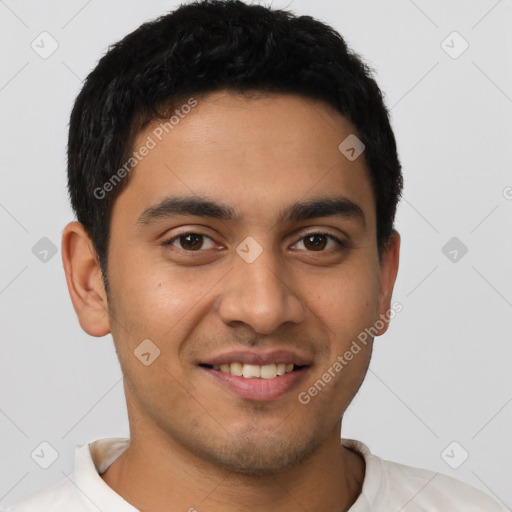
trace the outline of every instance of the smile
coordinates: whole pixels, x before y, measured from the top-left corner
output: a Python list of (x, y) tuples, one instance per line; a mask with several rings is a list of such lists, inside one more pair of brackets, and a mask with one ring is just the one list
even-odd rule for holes
[(235, 395), (240, 398), (259, 401), (276, 399), (298, 387), (300, 382), (304, 380), (313, 366), (313, 357), (309, 354), (301, 353), (297, 350), (292, 350), (282, 347), (273, 347), (271, 348), (240, 348), (228, 350), (207, 356), (201, 361), (197, 362), (199, 369), (218, 386), (223, 390)]
[(289, 373), (301, 367), (292, 363), (275, 363), (262, 365), (250, 364), (245, 364), (236, 362), (217, 365), (203, 365), (204, 367), (208, 367), (220, 372), (248, 379), (254, 378), (267, 379), (272, 379)]

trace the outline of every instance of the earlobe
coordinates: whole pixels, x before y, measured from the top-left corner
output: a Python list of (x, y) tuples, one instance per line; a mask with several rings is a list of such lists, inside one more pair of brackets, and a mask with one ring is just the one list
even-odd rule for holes
[(72, 303), (79, 320), (80, 325), (84, 331), (92, 336), (100, 337), (110, 333), (110, 327), (108, 311), (108, 302), (101, 274), (100, 265), (91, 240), (81, 223), (73, 221), (64, 228), (62, 236), (62, 258), (66, 280)]
[(384, 334), (387, 330), (389, 323), (389, 313), (391, 309), (391, 304), (392, 294), (397, 275), (399, 264), (399, 256), (401, 239), (399, 233), (395, 230), (393, 230), (386, 250), (383, 252), (380, 267), (380, 284), (378, 310), (379, 318), (383, 322), (384, 326), (378, 330), (377, 336)]

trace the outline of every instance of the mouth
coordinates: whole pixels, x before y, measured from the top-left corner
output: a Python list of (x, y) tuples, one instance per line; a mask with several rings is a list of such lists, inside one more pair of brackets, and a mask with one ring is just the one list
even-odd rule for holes
[(198, 365), (204, 368), (247, 379), (273, 379), (308, 367), (308, 365), (297, 365), (293, 363), (274, 363), (262, 365), (252, 364), (245, 364), (238, 362), (232, 362), (219, 365), (202, 364)]
[(241, 352), (233, 352), (215, 357), (198, 364), (199, 368), (218, 385), (230, 393), (247, 400), (267, 401), (279, 398), (289, 393), (303, 381), (313, 365), (310, 359), (303, 357), (291, 352), (282, 350), (274, 350), (270, 352), (245, 351)]

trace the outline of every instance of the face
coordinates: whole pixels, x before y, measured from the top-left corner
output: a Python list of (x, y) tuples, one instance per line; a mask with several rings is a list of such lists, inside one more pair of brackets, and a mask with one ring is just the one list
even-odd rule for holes
[[(136, 166), (129, 184), (116, 200), (113, 207), (108, 262), (111, 294), (108, 305), (110, 326), (123, 372), (130, 419), (137, 418), (137, 429), (156, 432), (170, 443), (206, 461), (237, 472), (260, 474), (283, 470), (308, 458), (337, 429), (338, 439), (341, 418), (364, 378), (371, 355), (371, 340), (339, 371), (332, 371), (333, 364), (348, 351), (359, 335), (389, 309), (397, 258), (379, 262), (376, 243), (376, 219), (374, 199), (363, 155), (351, 162), (337, 148), (355, 129), (348, 121), (325, 104), (289, 94), (247, 98), (223, 91), (197, 98), (197, 105), (165, 134), (156, 121), (139, 134), (134, 149), (144, 146), (150, 137), (157, 143)], [(316, 393), (304, 395), (320, 378)]]

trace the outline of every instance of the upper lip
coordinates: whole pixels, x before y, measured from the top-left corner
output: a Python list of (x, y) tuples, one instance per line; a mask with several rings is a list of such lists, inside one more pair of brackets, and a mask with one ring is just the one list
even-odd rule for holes
[(298, 353), (286, 349), (256, 350), (250, 350), (246, 349), (242, 350), (231, 350), (206, 358), (199, 363), (214, 366), (223, 364), (227, 364), (235, 362), (243, 364), (264, 365), (276, 363), (294, 364), (297, 366), (308, 366), (312, 364), (311, 359)]

